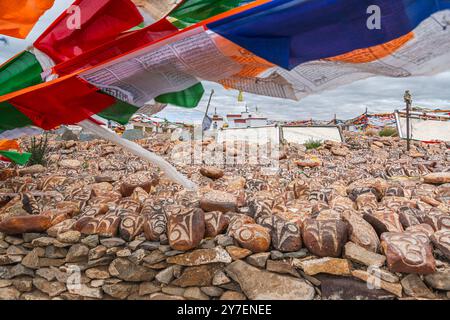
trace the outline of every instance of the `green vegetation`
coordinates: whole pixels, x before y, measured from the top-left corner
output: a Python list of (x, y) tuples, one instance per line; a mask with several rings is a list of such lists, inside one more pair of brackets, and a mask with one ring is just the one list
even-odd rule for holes
[(319, 148), (322, 144), (323, 143), (319, 140), (310, 139), (304, 144), (307, 150), (310, 150)]
[(379, 136), (382, 137), (393, 137), (398, 135), (396, 128), (389, 127), (385, 127), (379, 132)]
[(29, 160), (27, 165), (29, 166), (36, 165), (41, 165), (45, 166), (47, 163), (47, 155), (49, 150), (48, 143), (48, 134), (45, 134), (44, 136), (38, 139), (36, 137), (32, 137), (30, 142), (30, 146), (28, 147), (27, 152), (31, 153), (31, 155), (30, 160)]

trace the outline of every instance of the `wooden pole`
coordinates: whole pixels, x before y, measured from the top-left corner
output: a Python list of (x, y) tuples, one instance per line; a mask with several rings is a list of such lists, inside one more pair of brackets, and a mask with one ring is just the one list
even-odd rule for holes
[(212, 99), (213, 96), (215, 92), (216, 91), (212, 90), (210, 95), (209, 100), (205, 114), (206, 117), (208, 114)]
[(409, 153), (410, 149), (410, 141), (411, 137), (410, 122), (410, 111), (412, 103), (412, 97), (408, 89), (405, 93), (404, 99), (406, 104), (406, 123), (407, 129), (406, 127), (407, 137), (407, 150)]

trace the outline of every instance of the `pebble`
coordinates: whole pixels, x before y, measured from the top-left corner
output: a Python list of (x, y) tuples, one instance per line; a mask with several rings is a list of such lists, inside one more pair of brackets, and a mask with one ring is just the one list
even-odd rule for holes
[(332, 258), (322, 258), (320, 259), (313, 259), (300, 262), (299, 265), (303, 270), (306, 274), (311, 276), (316, 274), (323, 273), (337, 275), (351, 275), (351, 265), (348, 260), (344, 259)]
[(57, 240), (64, 243), (75, 243), (79, 242), (81, 237), (81, 233), (78, 231), (66, 231), (68, 232), (60, 233), (57, 236)]
[(380, 267), (384, 265), (386, 261), (386, 257), (382, 255), (371, 252), (362, 247), (358, 246), (358, 245), (351, 242), (347, 242), (344, 248), (344, 257), (354, 262), (367, 266)]
[(273, 258), (273, 253), (264, 252), (266, 253), (264, 253), (259, 253), (251, 255), (246, 259), (247, 262), (252, 265), (260, 268), (264, 268), (266, 267), (266, 263), (269, 257), (271, 257), (272, 260), (278, 260)]
[(426, 275), (424, 279), (427, 284), (433, 288), (439, 290), (450, 291), (450, 270), (446, 269), (448, 270), (442, 271), (438, 271), (434, 273)]
[(100, 243), (107, 248), (119, 247), (125, 245), (126, 241), (120, 238), (106, 238), (108, 239), (104, 239), (100, 240)]

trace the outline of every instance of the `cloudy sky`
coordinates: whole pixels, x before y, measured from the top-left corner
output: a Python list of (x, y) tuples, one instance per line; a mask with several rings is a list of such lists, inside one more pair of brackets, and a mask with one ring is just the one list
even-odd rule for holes
[[(332, 119), (336, 113), (339, 119), (348, 119), (364, 112), (367, 107), (372, 112), (392, 111), (403, 107), (403, 92), (408, 89), (413, 93), (415, 105), (427, 107), (450, 107), (450, 72), (445, 72), (432, 77), (420, 77), (401, 79), (396, 79), (381, 77), (376, 77), (361, 81), (326, 92), (310, 96), (298, 102), (246, 94), (245, 99), (251, 108), (257, 106), (260, 112), (272, 119), (277, 120), (308, 119), (312, 118), (319, 119)], [(213, 88), (216, 93), (212, 99), (211, 112), (216, 108), (219, 114), (244, 111), (236, 106), (238, 92), (231, 90), (226, 90), (216, 84), (206, 82), (205, 87), (207, 91), (198, 108), (194, 110), (188, 110), (170, 107), (159, 115), (173, 121), (199, 122), (203, 118), (210, 92)], [(27, 40), (22, 40), (7, 38), (7, 45), (0, 41), (0, 62), (4, 62), (18, 52), (27, 48), (51, 22), (71, 4), (74, 0), (56, 0), (54, 7), (44, 15), (36, 26)]]

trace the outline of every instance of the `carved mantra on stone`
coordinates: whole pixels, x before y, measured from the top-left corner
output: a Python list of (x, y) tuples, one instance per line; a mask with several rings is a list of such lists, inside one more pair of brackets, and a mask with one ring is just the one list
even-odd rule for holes
[(205, 219), (204, 212), (200, 209), (194, 209), (188, 212), (176, 215), (169, 216), (168, 233), (169, 243), (173, 249), (186, 251), (197, 247), (201, 240), (203, 239), (205, 231)]
[(401, 233), (393, 232), (385, 233), (381, 236), (383, 250), (386, 255), (389, 269), (394, 272), (413, 273), (426, 274), (434, 272), (436, 268), (431, 246), (427, 234), (423, 232), (405, 232)]
[(317, 221), (310, 219), (305, 221), (303, 232), (303, 237), (305, 245), (309, 251), (318, 256), (324, 257), (328, 256), (331, 257), (338, 257), (341, 255), (343, 246), (347, 239), (347, 233), (348, 229), (346, 223), (338, 220), (325, 220)]

